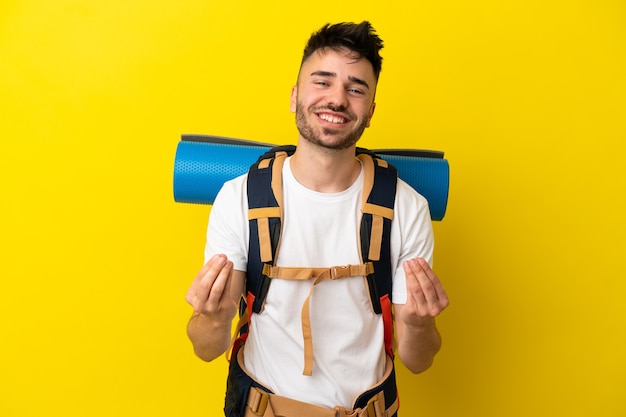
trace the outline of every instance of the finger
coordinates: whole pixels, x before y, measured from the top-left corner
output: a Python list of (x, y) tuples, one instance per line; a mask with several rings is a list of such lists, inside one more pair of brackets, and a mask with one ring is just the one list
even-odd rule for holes
[[(194, 279), (187, 292), (186, 296), (186, 300), (193, 308), (195, 312), (198, 312), (199, 299), (203, 297), (204, 290), (202, 289), (200, 284), (201, 280), (204, 275), (204, 268)], [(209, 295), (207, 290), (204, 296)]]
[(188, 292), (187, 300), (192, 306), (196, 312), (201, 312), (208, 300), (214, 282), (226, 261), (226, 257), (223, 255), (215, 255), (210, 258), (196, 276)]
[(448, 304), (447, 296), (438, 278), (424, 259), (420, 258), (416, 258), (408, 262), (411, 272), (418, 284), (419, 289), (413, 291), (413, 298), (416, 303), (416, 308), (419, 315), (424, 316), (437, 316)]
[(432, 287), (437, 300), (444, 309), (449, 303), (447, 294), (441, 282), (438, 277), (431, 268), (429, 264), (422, 258), (418, 258), (418, 262), (424, 272)]
[(422, 308), (422, 306), (427, 303), (421, 285), (417, 276), (418, 272), (418, 268), (416, 268), (414, 259), (404, 262), (403, 266), (405, 271), (407, 295), (407, 304), (413, 304), (415, 309), (419, 312)]
[(432, 285), (426, 271), (420, 263), (420, 258), (408, 260), (406, 264), (410, 272), (410, 281), (414, 281), (416, 286), (420, 288), (423, 291), (427, 291)]
[(206, 285), (210, 286), (217, 276), (223, 267), (227, 260), (226, 256), (221, 254), (217, 254), (212, 257), (209, 260), (202, 269), (199, 274), (200, 280), (201, 285)]
[(207, 309), (210, 311), (215, 311), (219, 308), (220, 304), (230, 299), (230, 292), (233, 263), (229, 261), (227, 261), (215, 279), (211, 288), (207, 302)]
[(188, 290), (186, 296), (186, 301), (195, 308), (194, 304), (194, 300), (197, 296), (198, 289), (203, 278), (210, 266), (209, 261), (203, 265), (202, 269), (197, 273)]
[(415, 274), (419, 283), (423, 290), (426, 298), (429, 302), (433, 302), (438, 299), (437, 284), (439, 281), (436, 275), (432, 270), (427, 262), (422, 258), (415, 259), (413, 264), (415, 268)]

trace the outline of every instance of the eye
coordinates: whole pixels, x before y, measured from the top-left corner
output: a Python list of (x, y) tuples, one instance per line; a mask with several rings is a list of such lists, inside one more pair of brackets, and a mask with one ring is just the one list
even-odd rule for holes
[(351, 88), (347, 90), (349, 91), (348, 92), (359, 95), (362, 95), (366, 93), (363, 90), (355, 88)]

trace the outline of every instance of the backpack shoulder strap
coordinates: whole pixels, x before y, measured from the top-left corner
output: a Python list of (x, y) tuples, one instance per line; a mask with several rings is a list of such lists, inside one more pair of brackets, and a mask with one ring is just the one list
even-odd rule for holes
[(391, 225), (394, 215), (394, 208), (397, 180), (397, 171), (392, 165), (368, 151), (358, 153), (358, 158), (363, 162), (365, 169), (360, 234), (361, 254), (363, 262), (374, 262), (374, 272), (368, 276), (369, 289), (374, 311), (380, 314), (380, 299), (387, 293), (391, 299), (392, 279), (391, 281), (392, 271), (390, 251), (390, 243)]
[(357, 155), (364, 165), (364, 182), (362, 196), (362, 215), (360, 227), (360, 234), (361, 256), (364, 263), (370, 262), (374, 264), (373, 271), (366, 277), (372, 305), (374, 312), (382, 315), (384, 326), (384, 336), (385, 348), (389, 356), (393, 358), (393, 331), (392, 298), (391, 232), (391, 225), (394, 215), (394, 207), (397, 184), (397, 169), (371, 152), (358, 148)]
[(263, 268), (265, 263), (274, 264), (278, 248), (281, 230), (282, 210), (282, 167), (286, 157), (295, 151), (295, 146), (282, 146), (273, 148), (260, 157), (249, 169), (247, 186), (249, 231), (250, 231), (246, 285), (247, 293), (252, 294), (254, 301), (251, 311), (258, 313), (262, 310), (263, 302), (269, 288), (270, 279), (263, 274)]

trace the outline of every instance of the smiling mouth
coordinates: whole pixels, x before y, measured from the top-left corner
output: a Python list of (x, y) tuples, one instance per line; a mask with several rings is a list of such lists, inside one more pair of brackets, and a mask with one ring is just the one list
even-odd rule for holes
[(317, 116), (321, 119), (327, 122), (334, 124), (344, 124), (348, 122), (349, 121), (347, 118), (337, 115), (330, 114), (326, 113), (318, 113)]

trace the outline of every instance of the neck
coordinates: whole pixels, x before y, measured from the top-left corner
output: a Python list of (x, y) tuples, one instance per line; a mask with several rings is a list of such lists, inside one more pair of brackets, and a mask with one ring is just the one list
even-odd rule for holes
[(361, 166), (355, 155), (355, 146), (342, 150), (332, 150), (313, 145), (304, 140), (300, 140), (297, 148), (291, 159), (291, 169), (296, 180), (304, 186), (314, 191), (328, 193), (332, 193), (344, 191), (352, 185), (357, 179), (361, 171)]

